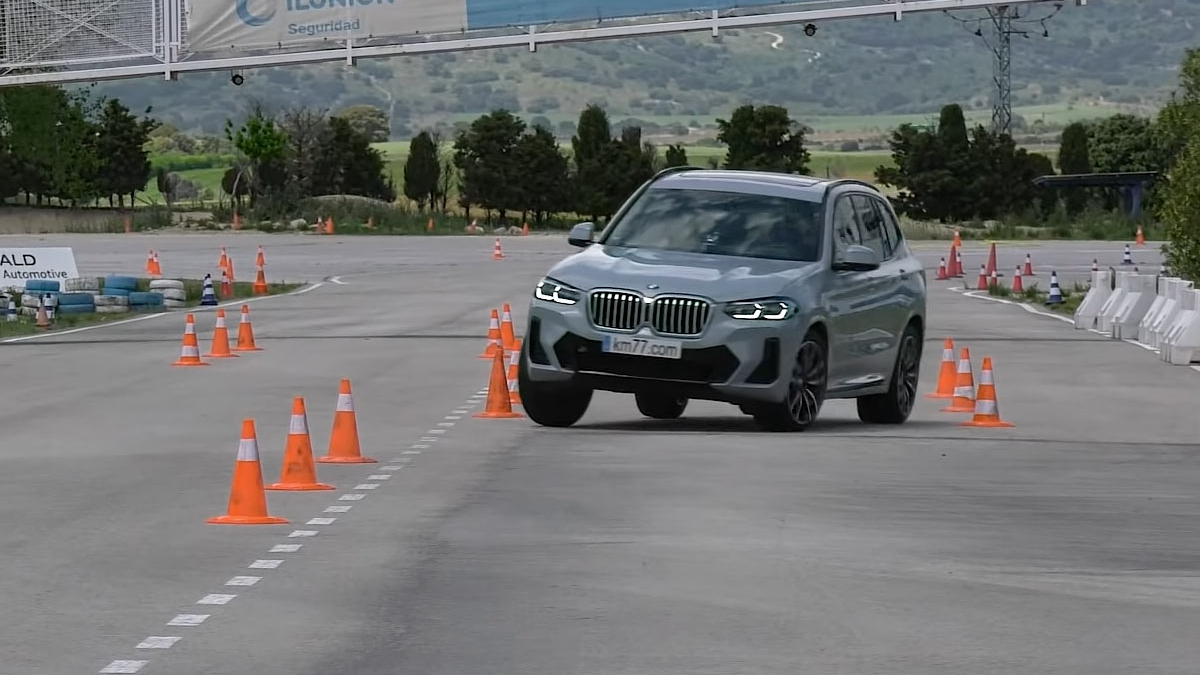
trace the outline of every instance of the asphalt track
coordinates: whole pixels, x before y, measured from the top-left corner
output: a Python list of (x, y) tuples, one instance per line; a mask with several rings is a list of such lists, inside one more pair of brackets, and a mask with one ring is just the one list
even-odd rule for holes
[[(478, 359), (489, 308), (510, 301), (521, 326), (531, 284), (568, 248), (560, 237), (504, 238), (507, 260), (491, 261), (491, 239), (243, 236), (8, 237), (8, 246), (72, 244), (84, 274), (140, 270), (148, 247), (159, 249), (167, 276), (210, 272), (224, 243), (246, 278), (256, 244), (266, 243), (269, 278), (320, 282), (302, 294), (256, 301), (251, 312), (262, 351), (200, 369), (173, 369), (183, 320), (179, 314), (0, 345), (5, 404), (0, 410), (0, 672), (57, 675), (110, 671), (177, 675), (312, 674), (513, 675), (871, 673), (1193, 674), (1200, 655), (1194, 627), (1200, 623), (1200, 421), (1193, 413), (1200, 373), (1159, 363), (1152, 354), (1013, 306), (976, 300), (932, 282), (922, 390), (930, 391), (944, 336), (994, 359), (1001, 412), (1015, 429), (967, 429), (923, 398), (909, 423), (896, 429), (861, 426), (847, 401), (827, 404), (819, 425), (800, 435), (760, 434), (728, 405), (695, 403), (678, 422), (644, 421), (627, 397), (599, 394), (581, 425), (567, 430), (541, 429), (524, 420), (473, 420), (489, 366)], [(292, 395), (305, 395), (316, 452), (325, 450), (340, 377), (352, 378), (363, 450), (379, 464), (318, 467), (336, 493), (268, 493), (271, 510), (291, 525), (237, 528), (203, 523), (224, 510), (242, 417), (256, 418), (267, 481), (278, 474)], [(1082, 281), (1093, 257), (1119, 267), (1119, 243), (1001, 244), (1001, 268), (1013, 267), (1031, 251), (1043, 287), (1049, 268)], [(978, 268), (985, 245), (969, 241), (965, 265)], [(946, 245), (917, 245), (931, 268)], [(200, 625), (167, 626), (178, 615), (207, 615)], [(206, 349), (212, 314), (200, 313), (201, 346)], [(1149, 246), (1134, 255), (1157, 270), (1158, 258)], [(233, 577), (261, 577), (253, 586), (226, 585)]]

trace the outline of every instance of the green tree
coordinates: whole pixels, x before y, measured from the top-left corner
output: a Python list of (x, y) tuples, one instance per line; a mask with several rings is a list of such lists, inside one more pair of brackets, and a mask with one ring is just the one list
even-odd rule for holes
[(568, 205), (570, 182), (568, 161), (559, 149), (554, 134), (543, 126), (535, 126), (519, 140), (515, 148), (516, 163), (520, 168), (517, 200), (513, 207), (525, 213), (532, 213), (536, 224), (543, 224), (548, 215)]
[(386, 163), (382, 153), (371, 146), (370, 138), (355, 130), (344, 118), (335, 116), (329, 119), (330, 131), (326, 148), (319, 152), (336, 172), (320, 194), (346, 194), (363, 196), (391, 202), (397, 197), (392, 179), (384, 174)]
[(609, 213), (614, 212), (639, 187), (653, 176), (657, 157), (656, 148), (651, 144), (642, 142), (642, 129), (636, 126), (630, 126), (622, 129), (621, 137), (613, 143), (611, 166), (614, 173), (612, 200)]
[(894, 131), (889, 142), (893, 160), (892, 166), (881, 166), (876, 169), (876, 179), (882, 184), (899, 188), (897, 195), (892, 199), (897, 211), (914, 219), (948, 221), (960, 216), (962, 209), (962, 196), (966, 190), (967, 174), (957, 174), (951, 169), (941, 151), (937, 134), (933, 131), (922, 129), (910, 124), (903, 124)]
[(260, 109), (252, 112), (240, 126), (235, 127), (232, 120), (227, 120), (225, 132), (228, 139), (241, 154), (245, 156), (248, 165), (243, 177), (249, 179), (251, 207), (255, 205), (257, 197), (272, 189), (281, 189), (286, 180), (284, 161), (288, 150), (286, 133), (273, 120)]
[(111, 204), (114, 194), (120, 207), (124, 208), (124, 197), (128, 195), (130, 206), (134, 203), (136, 193), (144, 189), (151, 174), (151, 165), (146, 147), (150, 136), (159, 126), (158, 122), (148, 117), (139, 120), (118, 99), (111, 99), (105, 104), (99, 123), (97, 145), (100, 161), (98, 187), (100, 193), (108, 198)]
[[(1093, 172), (1089, 149), (1089, 134), (1087, 125), (1081, 122), (1076, 122), (1065, 127), (1062, 133), (1058, 159), (1061, 173), (1067, 175), (1089, 174)], [(1062, 189), (1067, 214), (1075, 215), (1083, 211), (1087, 206), (1088, 196), (1087, 188), (1076, 187)]]
[(422, 131), (412, 139), (404, 171), (404, 192), (406, 196), (416, 202), (422, 210), (427, 204), (432, 208), (438, 196), (441, 173), (441, 165), (438, 148), (430, 131)]
[(1189, 49), (1186, 54), (1180, 69), (1179, 87), (1159, 114), (1155, 128), (1163, 158), (1164, 167), (1171, 166), (1200, 128), (1200, 49)]
[(390, 123), (387, 113), (378, 107), (370, 105), (355, 105), (340, 111), (336, 116), (347, 121), (352, 129), (366, 137), (372, 143), (389, 141), (391, 135), (390, 130)]
[(1164, 159), (1169, 165), (1158, 213), (1166, 226), (1167, 244), (1165, 248), (1166, 261), (1172, 273), (1200, 282), (1200, 50), (1189, 50), (1181, 67), (1180, 86), (1159, 116), (1160, 139), (1164, 147)]
[(1103, 173), (1158, 171), (1164, 167), (1164, 153), (1160, 144), (1160, 139), (1154, 132), (1151, 119), (1132, 115), (1117, 114), (1096, 122), (1089, 127), (1089, 157), (1096, 172)]
[(576, 209), (581, 213), (589, 215), (594, 222), (616, 210), (614, 202), (615, 171), (612, 163), (614, 150), (610, 124), (606, 111), (598, 105), (588, 105), (580, 114), (575, 135), (572, 139), (573, 160), (575, 165), (575, 183)]
[(336, 180), (337, 173), (334, 166), (325, 155), (328, 148), (332, 131), (329, 117), (324, 109), (299, 106), (285, 111), (280, 117), (279, 126), (286, 140), (285, 167), (289, 193), (295, 197), (321, 194), (329, 182)]
[(947, 104), (941, 109), (937, 129), (937, 136), (940, 146), (944, 152), (952, 153), (959, 157), (964, 157), (970, 152), (970, 143), (964, 114), (960, 104)]
[(486, 209), (497, 211), (502, 222), (511, 205), (517, 200), (513, 197), (522, 172), (515, 159), (517, 145), (525, 129), (524, 122), (506, 110), (501, 109), (478, 118), (465, 130), (461, 132), (455, 142), (455, 164), (460, 171), (460, 194), (468, 203), (479, 205)]
[(728, 147), (724, 166), (733, 169), (752, 169), (790, 173), (807, 173), (810, 156), (805, 147), (805, 129), (790, 117), (786, 108), (779, 106), (767, 105), (756, 108), (752, 105), (744, 105), (734, 110), (729, 120), (718, 119), (718, 140)]
[(665, 152), (665, 168), (687, 166), (689, 161), (686, 150), (681, 144), (673, 144), (668, 146)]

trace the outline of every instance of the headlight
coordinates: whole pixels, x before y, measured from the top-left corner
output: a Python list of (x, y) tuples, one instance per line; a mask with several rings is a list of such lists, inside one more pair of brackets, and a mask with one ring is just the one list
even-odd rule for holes
[(549, 278), (545, 278), (538, 283), (535, 289), (534, 296), (540, 300), (566, 305), (575, 305), (583, 295), (580, 291)]
[(792, 301), (781, 298), (766, 299), (735, 302), (727, 304), (724, 311), (731, 318), (743, 320), (785, 320), (795, 315), (796, 305)]

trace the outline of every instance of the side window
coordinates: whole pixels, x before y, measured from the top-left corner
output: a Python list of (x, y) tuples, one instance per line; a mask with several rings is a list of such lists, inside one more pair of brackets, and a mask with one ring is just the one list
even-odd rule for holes
[(894, 254), (900, 250), (903, 237), (902, 233), (891, 211), (883, 201), (875, 199), (874, 203), (883, 223), (883, 231), (893, 253)]
[(841, 259), (841, 254), (848, 246), (862, 243), (859, 227), (854, 208), (848, 197), (841, 197), (836, 200), (833, 213), (833, 260)]
[(883, 222), (873, 203), (872, 197), (856, 194), (851, 196), (862, 227), (861, 233), (862, 239), (862, 244), (875, 250), (883, 261), (891, 257), (892, 249), (884, 233)]

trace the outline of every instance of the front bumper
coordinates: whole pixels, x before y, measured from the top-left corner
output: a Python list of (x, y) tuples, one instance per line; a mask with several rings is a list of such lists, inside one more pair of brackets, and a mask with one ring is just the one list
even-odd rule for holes
[[(682, 358), (672, 359), (602, 352), (601, 345), (605, 335), (629, 335), (625, 333), (611, 333), (594, 327), (587, 317), (586, 302), (565, 306), (534, 299), (531, 305), (529, 325), (525, 334), (527, 378), (536, 382), (568, 382), (595, 389), (631, 393), (646, 391), (668, 391), (681, 393), (690, 398), (724, 401), (735, 403), (781, 400), (786, 390), (794, 355), (798, 350), (802, 333), (796, 318), (776, 322), (736, 320), (715, 309), (705, 333), (695, 338), (662, 337), (682, 342)], [(649, 337), (660, 337), (651, 333), (642, 333)]]

